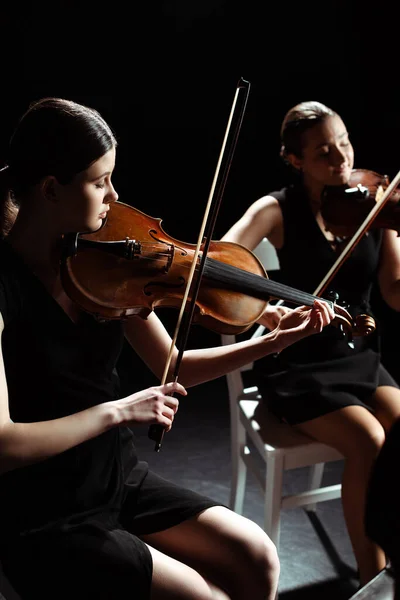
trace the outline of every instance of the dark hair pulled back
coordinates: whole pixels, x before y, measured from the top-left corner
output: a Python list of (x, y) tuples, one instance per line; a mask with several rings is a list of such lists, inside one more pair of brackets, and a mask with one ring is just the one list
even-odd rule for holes
[(114, 133), (98, 111), (73, 101), (54, 97), (47, 97), (31, 103), (28, 109), (19, 120), (10, 140), (6, 167), (0, 171), (0, 229), (3, 236), (7, 234), (13, 223), (18, 211), (17, 206), (27, 192), (45, 176), (52, 175), (62, 184), (70, 183), (76, 175), (87, 168), (117, 144)]
[(335, 116), (337, 113), (322, 103), (315, 101), (307, 101), (298, 104), (290, 109), (286, 114), (282, 123), (280, 135), (281, 141), (281, 155), (283, 159), (287, 158), (288, 154), (293, 154), (300, 158), (302, 157), (303, 141), (303, 136), (305, 132), (324, 120), (329, 117)]

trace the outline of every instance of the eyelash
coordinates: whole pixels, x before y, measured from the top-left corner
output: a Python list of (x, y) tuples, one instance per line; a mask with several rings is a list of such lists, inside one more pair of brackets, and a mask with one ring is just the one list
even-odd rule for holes
[(100, 189), (103, 189), (105, 187), (105, 183), (103, 182), (101, 183), (96, 183), (95, 186)]

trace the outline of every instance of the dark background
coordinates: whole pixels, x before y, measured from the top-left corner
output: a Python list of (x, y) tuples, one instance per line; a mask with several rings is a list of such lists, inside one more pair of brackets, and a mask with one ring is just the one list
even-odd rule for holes
[[(284, 185), (288, 174), (279, 156), (279, 127), (287, 110), (300, 101), (316, 99), (340, 113), (350, 132), (355, 151), (355, 167), (370, 169), (393, 178), (399, 169), (397, 139), (400, 133), (400, 87), (398, 81), (397, 23), (390, 5), (384, 2), (372, 5), (351, 1), (280, 2), (205, 0), (130, 3), (117, 0), (102, 5), (92, 2), (23, 2), (2, 6), (0, 40), (2, 53), (2, 86), (0, 118), (0, 165), (6, 160), (8, 139), (18, 119), (32, 100), (49, 95), (63, 96), (96, 107), (115, 130), (119, 143), (114, 182), (122, 202), (133, 205), (150, 216), (161, 219), (166, 233), (184, 242), (195, 243), (201, 225), (236, 88), (241, 76), (251, 83), (249, 98), (213, 236), (218, 239), (256, 198)], [(398, 316), (383, 305), (378, 295), (376, 305), (393, 342), (397, 338)], [(215, 337), (210, 332), (195, 333), (192, 342), (214, 343)], [(175, 317), (165, 316), (167, 322)]]
[[(81, 2), (60, 0), (8, 2), (0, 6), (0, 166), (6, 161), (8, 140), (17, 121), (32, 100), (45, 96), (60, 96), (86, 103), (100, 111), (116, 132), (119, 142), (114, 182), (123, 201), (160, 220), (167, 234), (185, 242), (196, 243), (213, 179), (238, 80), (242, 77), (251, 83), (249, 99), (214, 232), (217, 240), (256, 198), (286, 184), (287, 172), (279, 157), (279, 129), (286, 111), (300, 101), (319, 100), (338, 112), (347, 125), (355, 150), (355, 167), (369, 169), (393, 178), (399, 169), (400, 103), (398, 25), (394, 2), (369, 3), (350, 0), (271, 1), (193, 0)], [(181, 402), (180, 419), (160, 454), (154, 453), (145, 428), (137, 443), (143, 455), (163, 476), (228, 502), (230, 481), (229, 410), (224, 377), (191, 391), (192, 402)], [(288, 511), (283, 522), (281, 589), (289, 591), (285, 598), (349, 598), (357, 583), (353, 558), (338, 500), (318, 509), (333, 545), (322, 536), (325, 550), (310, 537), (310, 527), (304, 511)], [(397, 378), (398, 370), (397, 340), (400, 329), (399, 316), (384, 305), (375, 289), (374, 306), (383, 326), (383, 361)], [(140, 364), (132, 373), (130, 352), (127, 348), (121, 359), (121, 372), (127, 388), (140, 388), (154, 380)], [(263, 513), (261, 497), (251, 480), (246, 514), (262, 525)], [(219, 344), (219, 335), (195, 325), (191, 331), (188, 346)], [(161, 317), (172, 331), (176, 312), (165, 310)], [(316, 588), (304, 587), (304, 596), (290, 591), (315, 581)], [(325, 558), (326, 547), (329, 559), (334, 554), (333, 566)]]

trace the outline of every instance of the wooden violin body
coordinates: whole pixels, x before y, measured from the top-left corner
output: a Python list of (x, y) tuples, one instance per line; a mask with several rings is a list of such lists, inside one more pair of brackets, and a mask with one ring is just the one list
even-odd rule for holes
[[(71, 235), (65, 237), (65, 250), (61, 268), (61, 276), (64, 289), (71, 299), (84, 309), (102, 319), (123, 319), (136, 314), (144, 319), (157, 307), (180, 308), (194, 255), (196, 246), (175, 239), (167, 235), (161, 226), (161, 219), (153, 218), (126, 204), (117, 201), (112, 206), (100, 229), (92, 233)], [(309, 306), (313, 304), (316, 297), (270, 280), (261, 262), (251, 251), (233, 242), (211, 241), (209, 247), (192, 320), (218, 333), (236, 334), (246, 331), (262, 316), (269, 300), (277, 298)], [(334, 323), (353, 335), (366, 335), (375, 329), (374, 320), (367, 315), (360, 315), (356, 322), (343, 307), (328, 301), (333, 306), (336, 316)], [(192, 298), (189, 290), (188, 302)]]
[[(326, 186), (321, 196), (321, 214), (326, 226), (326, 229), (335, 235), (345, 237), (353, 235), (362, 222), (366, 219), (389, 185), (388, 177), (366, 169), (354, 169), (348, 185), (340, 186)], [(396, 189), (377, 216), (371, 223), (370, 228), (386, 228), (400, 231), (400, 209), (399, 205), (400, 193)]]
[[(138, 315), (144, 318), (157, 307), (180, 308), (196, 246), (169, 237), (161, 227), (161, 219), (153, 218), (128, 205), (118, 202), (113, 204), (102, 227), (94, 233), (79, 235), (77, 253), (74, 249), (65, 262), (62, 271), (62, 283), (67, 294), (85, 310), (105, 319), (117, 319)], [(222, 274), (218, 267), (228, 264), (265, 278), (266, 272), (258, 258), (245, 248), (232, 242), (210, 242), (205, 276), (207, 284), (200, 288), (196, 304), (195, 322), (200, 321), (205, 327), (225, 333), (236, 333), (238, 329), (246, 330), (263, 314), (267, 300), (243, 296), (242, 292), (229, 289), (221, 281)], [(213, 269), (213, 258), (217, 262), (217, 270)], [(102, 242), (106, 244), (91, 245), (91, 242)]]

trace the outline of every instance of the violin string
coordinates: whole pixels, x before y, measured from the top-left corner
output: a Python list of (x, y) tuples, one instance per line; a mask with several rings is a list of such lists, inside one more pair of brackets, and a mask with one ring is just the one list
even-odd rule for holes
[[(237, 291), (264, 300), (281, 298), (277, 304), (287, 301), (296, 304), (312, 305), (317, 296), (298, 290), (274, 281), (263, 275), (254, 273), (208, 257), (206, 261), (206, 269), (203, 275), (233, 291)], [(165, 262), (177, 251), (181, 251), (183, 257), (192, 263), (192, 252), (166, 242), (138, 242), (140, 250), (134, 255), (134, 259), (161, 263), (165, 268)], [(180, 269), (189, 271), (191, 267), (180, 263)], [(200, 263), (202, 254), (198, 254), (198, 263)], [(324, 300), (328, 303), (333, 304), (328, 300)], [(195, 271), (200, 269), (195, 266)], [(136, 240), (129, 241), (137, 242)]]
[[(233, 279), (226, 279), (224, 283), (228, 283), (229, 287), (236, 287), (236, 291), (242, 291), (244, 286), (249, 294), (255, 293), (255, 297), (259, 297), (261, 292), (262, 300), (268, 294), (277, 298), (284, 296), (287, 301), (311, 306), (317, 297), (304, 291), (295, 289), (265, 277), (236, 267), (226, 263), (208, 257), (206, 263), (208, 268), (205, 273), (205, 277), (210, 276), (213, 280), (221, 283), (221, 277), (223, 274)], [(151, 261), (161, 261), (162, 257), (169, 256), (169, 253), (156, 252), (157, 258), (153, 254), (152, 256), (140, 255), (140, 259)], [(184, 270), (189, 270), (190, 267), (183, 264), (179, 266)], [(153, 244), (142, 244), (147, 246), (147, 249), (157, 247)], [(254, 288), (255, 283), (259, 284), (258, 289), (259, 295)], [(240, 281), (236, 280), (239, 274), (241, 278)], [(330, 300), (325, 300), (328, 304), (332, 304)], [(191, 258), (188, 252), (187, 259)], [(201, 255), (199, 255), (199, 260), (201, 259)]]

